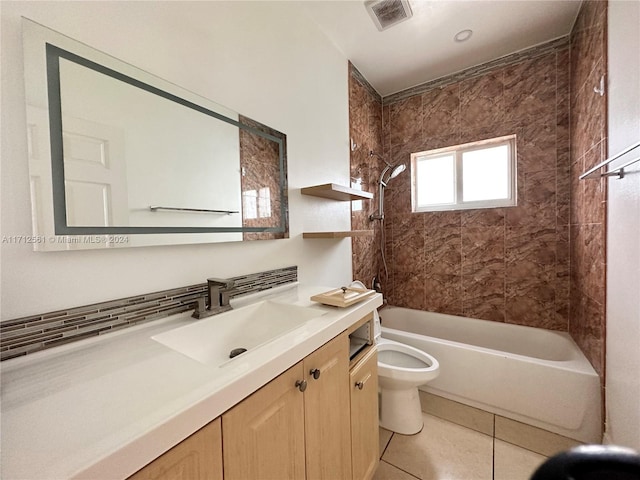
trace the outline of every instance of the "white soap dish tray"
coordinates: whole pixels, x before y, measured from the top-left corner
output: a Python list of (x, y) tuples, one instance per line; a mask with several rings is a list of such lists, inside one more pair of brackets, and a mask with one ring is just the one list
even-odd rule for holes
[(375, 290), (369, 290), (360, 288), (348, 287), (342, 287), (319, 294), (314, 295), (309, 298), (313, 301), (328, 305), (344, 308), (364, 300), (376, 293)]

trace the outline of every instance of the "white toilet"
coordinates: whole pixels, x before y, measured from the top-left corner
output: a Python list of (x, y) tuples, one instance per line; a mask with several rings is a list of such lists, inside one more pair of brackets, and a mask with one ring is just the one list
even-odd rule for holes
[[(380, 413), (379, 418), (380, 426), (394, 432), (408, 435), (415, 434), (421, 431), (423, 426), (423, 420), (418, 390), (418, 386), (422, 385), (436, 378), (439, 374), (439, 363), (435, 358), (425, 352), (408, 345), (381, 337), (381, 326), (378, 312), (374, 309), (374, 337), (378, 353), (378, 379), (380, 391)], [(354, 281), (351, 286), (362, 288), (366, 288), (360, 281)]]
[(377, 341), (378, 357), (378, 377), (380, 392), (380, 425), (384, 428), (399, 433), (409, 435), (421, 432), (423, 425), (423, 420), (418, 390), (418, 386), (422, 385), (436, 378), (439, 373), (439, 363), (434, 357), (414, 347), (390, 340), (378, 337)]

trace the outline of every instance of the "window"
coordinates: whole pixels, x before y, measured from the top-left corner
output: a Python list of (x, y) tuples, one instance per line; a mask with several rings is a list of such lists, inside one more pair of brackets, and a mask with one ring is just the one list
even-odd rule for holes
[(270, 187), (265, 187), (258, 190), (247, 190), (242, 193), (243, 205), (243, 218), (248, 220), (260, 218), (270, 218), (272, 213), (271, 210), (271, 202)]
[(260, 218), (271, 218), (271, 202), (270, 187), (259, 188), (258, 195), (258, 210)]
[(412, 206), (414, 212), (469, 209), (511, 206), (516, 206), (516, 135), (503, 137), (411, 154), (412, 178)]

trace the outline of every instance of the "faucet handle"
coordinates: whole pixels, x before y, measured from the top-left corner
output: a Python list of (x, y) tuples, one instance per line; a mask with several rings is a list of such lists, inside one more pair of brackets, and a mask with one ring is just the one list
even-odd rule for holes
[(210, 284), (217, 284), (224, 287), (225, 288), (231, 288), (235, 285), (235, 281), (233, 279), (215, 278), (211, 277), (213, 278), (208, 278), (207, 281)]
[(197, 318), (201, 318), (207, 310), (204, 297), (200, 297), (196, 299), (196, 301), (195, 308), (192, 317)]

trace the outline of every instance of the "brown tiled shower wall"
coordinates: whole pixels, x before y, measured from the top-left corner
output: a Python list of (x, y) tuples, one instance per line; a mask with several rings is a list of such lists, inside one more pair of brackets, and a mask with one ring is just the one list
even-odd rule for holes
[[(197, 298), (207, 296), (207, 284), (204, 283), (131, 297), (53, 312), (0, 322), (0, 359), (5, 360), (87, 338), (111, 332), (193, 309)], [(297, 266), (233, 277), (235, 285), (231, 290), (231, 297), (260, 291), (297, 281)]]
[(471, 70), (468, 77), (458, 74), (448, 83), (441, 80), (432, 88), (427, 85), (414, 95), (383, 105), (383, 134), (384, 154), (393, 162), (408, 161), (411, 153), (511, 134), (517, 134), (518, 166), (518, 207), (433, 213), (411, 213), (411, 177), (408, 171), (391, 181), (386, 190), (386, 255), (389, 266), (389, 278), (382, 278), (385, 294), (391, 304), (412, 308), (561, 330), (568, 330), (569, 278), (569, 77), (569, 44), (567, 38), (550, 48), (533, 49), (529, 54), (506, 59), (487, 70)]
[(606, 85), (607, 63), (606, 53), (607, 23), (607, 3), (603, 1), (588, 1), (583, 3), (571, 35), (572, 56), (571, 61), (571, 204), (570, 227), (571, 249), (570, 253), (571, 273), (570, 297), (571, 301), (569, 331), (601, 376), (604, 372), (605, 338), (606, 212), (607, 180), (603, 178), (579, 180), (579, 175), (607, 158), (607, 95), (601, 96), (593, 90), (600, 85), (600, 79), (604, 76)]
[[(379, 254), (379, 225), (375, 223), (376, 237), (353, 239), (354, 278), (366, 280), (380, 272), (386, 298), (393, 305), (570, 332), (600, 374), (602, 370), (604, 299), (604, 182), (578, 183), (577, 176), (587, 167), (600, 161), (605, 151), (604, 102), (590, 95), (604, 68), (605, 2), (585, 2), (571, 35), (423, 85), (380, 99), (352, 66), (350, 70), (350, 103), (351, 137), (360, 147), (351, 153), (351, 176), (362, 175), (366, 190), (376, 193), (363, 212), (352, 212), (352, 229), (372, 228), (365, 217), (376, 209), (380, 162), (368, 156), (368, 150), (383, 147), (383, 153), (391, 162), (408, 161), (411, 153), (511, 134), (517, 134), (518, 168), (518, 203), (517, 207), (430, 213), (411, 213), (411, 178), (408, 170), (390, 182), (386, 190), (385, 251), (390, 273), (385, 277)], [(382, 103), (382, 119), (377, 111)]]
[[(363, 190), (371, 192), (377, 191), (377, 181), (385, 164), (377, 157), (370, 157), (370, 151), (383, 155), (382, 128), (382, 99), (353, 65), (349, 63), (349, 99), (350, 133), (352, 147), (350, 168), (351, 182), (360, 181)], [(374, 230), (374, 237), (353, 237), (352, 257), (353, 278), (364, 282), (369, 289), (374, 276), (378, 274), (382, 260), (380, 254), (381, 231), (380, 222), (370, 222), (367, 218), (375, 211), (377, 203), (377, 193), (372, 200), (359, 201), (360, 209), (356, 209), (352, 202), (351, 230)]]

